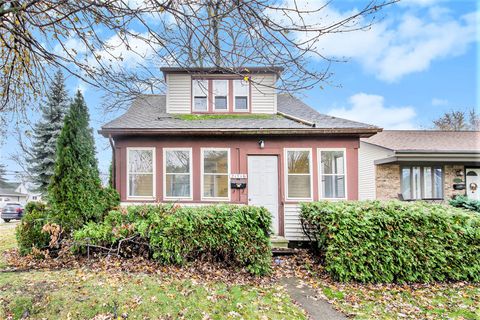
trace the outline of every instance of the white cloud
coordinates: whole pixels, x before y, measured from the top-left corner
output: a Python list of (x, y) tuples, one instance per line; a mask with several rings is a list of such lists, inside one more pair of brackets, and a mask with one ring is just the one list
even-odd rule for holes
[(446, 99), (437, 98), (433, 98), (431, 102), (432, 106), (444, 106), (448, 105), (448, 100)]
[[(360, 63), (365, 70), (383, 81), (394, 82), (409, 74), (427, 70), (434, 61), (463, 54), (471, 44), (476, 41), (476, 27), (478, 23), (475, 11), (455, 18), (447, 7), (437, 5), (441, 2), (430, 0), (410, 0), (403, 6), (391, 7), (381, 22), (374, 23), (370, 29), (351, 32), (324, 34), (315, 48), (325, 56), (337, 58), (349, 58)], [(305, 21), (312, 24), (318, 23), (323, 26), (327, 26), (333, 21), (338, 21), (352, 15), (356, 10), (343, 11), (336, 10), (333, 6), (328, 6), (317, 13), (309, 15)], [(299, 7), (306, 10), (311, 10), (317, 8), (324, 3), (302, 1), (298, 1)], [(357, 26), (363, 25), (369, 21), (359, 18), (357, 22)], [(300, 33), (302, 40), (308, 39), (309, 35)], [(425, 7), (420, 10), (413, 10), (412, 6)]]
[(416, 115), (414, 108), (412, 106), (392, 107), (386, 107), (384, 103), (384, 96), (362, 93), (358, 93), (350, 97), (349, 100), (350, 108), (334, 108), (328, 113), (329, 115), (379, 126), (386, 129), (411, 129), (415, 128), (413, 121)]

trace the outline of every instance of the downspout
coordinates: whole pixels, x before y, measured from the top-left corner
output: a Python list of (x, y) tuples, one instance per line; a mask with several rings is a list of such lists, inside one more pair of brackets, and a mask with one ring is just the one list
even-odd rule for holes
[(313, 122), (308, 121), (285, 113), (278, 111), (277, 110), (277, 114), (278, 114), (286, 118), (294, 121), (299, 122), (312, 127), (316, 127), (316, 124)]
[(112, 179), (112, 183), (111, 187), (115, 189), (116, 183), (116, 164), (115, 149), (115, 145), (111, 134), (109, 134), (108, 139), (109, 137), (109, 142), (112, 149), (112, 166), (111, 171)]

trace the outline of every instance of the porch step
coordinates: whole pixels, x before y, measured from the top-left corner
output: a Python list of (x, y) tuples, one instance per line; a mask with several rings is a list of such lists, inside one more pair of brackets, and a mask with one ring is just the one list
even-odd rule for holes
[(280, 248), (288, 248), (288, 244), (289, 242), (285, 237), (279, 236), (271, 236), (270, 239), (271, 244), (273, 249)]

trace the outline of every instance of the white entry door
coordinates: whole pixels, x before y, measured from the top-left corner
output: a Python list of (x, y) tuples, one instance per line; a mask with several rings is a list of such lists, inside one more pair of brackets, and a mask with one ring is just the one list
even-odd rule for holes
[(467, 197), (474, 200), (480, 200), (480, 168), (468, 168), (464, 171), (466, 171), (466, 185)]
[(279, 230), (278, 207), (278, 171), (277, 156), (248, 156), (248, 205), (262, 206), (269, 210), (272, 215), (272, 221), (274, 234), (278, 235)]

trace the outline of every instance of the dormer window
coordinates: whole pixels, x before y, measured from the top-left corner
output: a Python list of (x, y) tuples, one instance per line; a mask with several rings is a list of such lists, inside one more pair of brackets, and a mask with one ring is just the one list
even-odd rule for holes
[(194, 98), (193, 107), (193, 111), (198, 112), (208, 112), (208, 80), (199, 79), (195, 79), (194, 81), (193, 79), (193, 92)]
[(214, 98), (213, 100), (214, 106), (214, 110), (217, 111), (221, 111), (225, 112), (228, 111), (228, 80), (214, 80), (213, 83), (213, 94)]
[(234, 111), (238, 111), (242, 112), (248, 111), (249, 107), (248, 105), (249, 89), (249, 82), (242, 79), (243, 80), (235, 80), (233, 81), (234, 93)]

